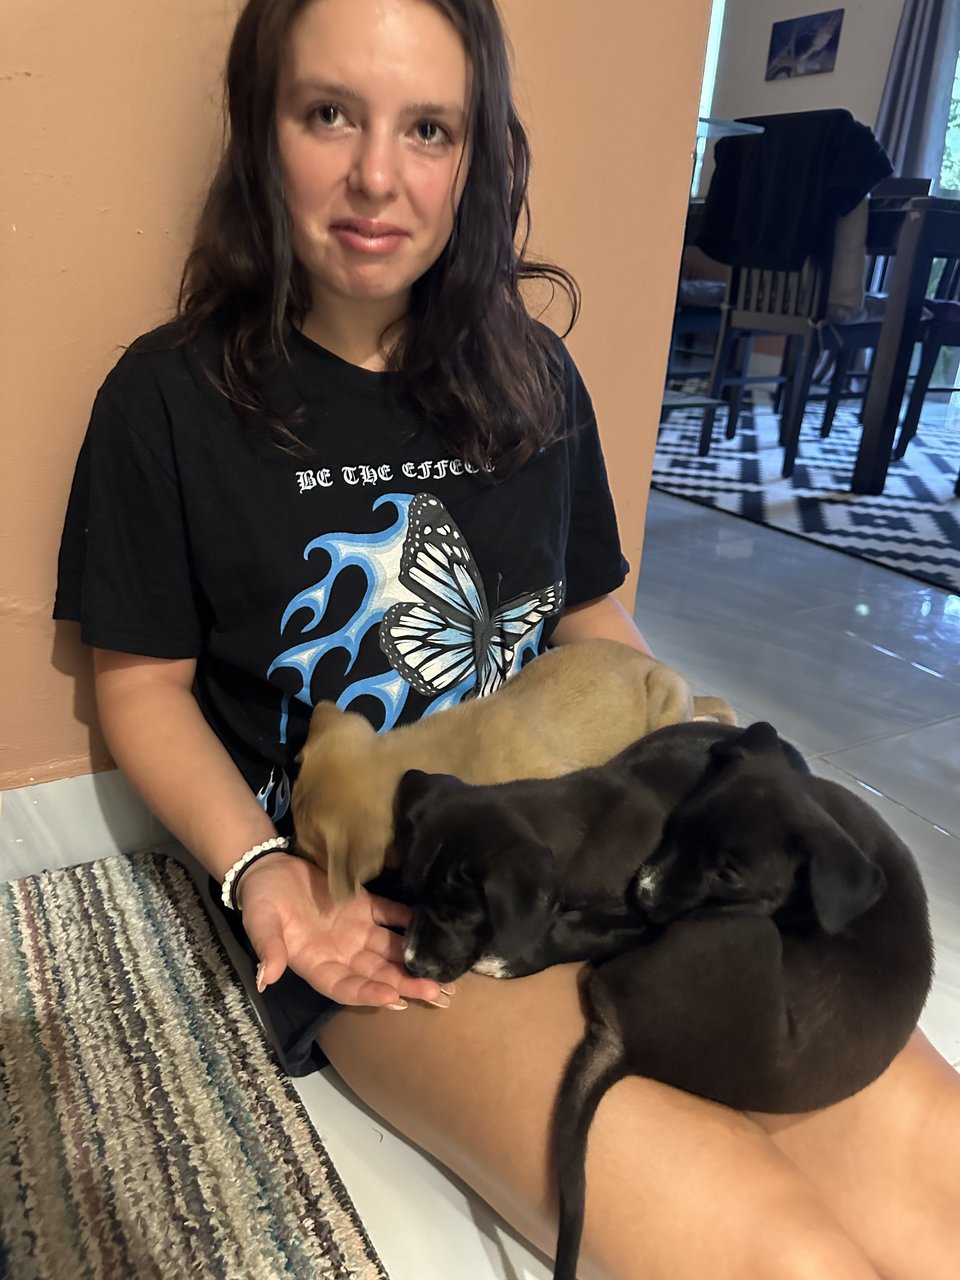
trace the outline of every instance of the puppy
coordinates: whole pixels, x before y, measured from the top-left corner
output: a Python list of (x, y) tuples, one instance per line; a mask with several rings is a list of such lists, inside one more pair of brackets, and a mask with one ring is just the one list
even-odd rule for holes
[(840, 785), (797, 772), (769, 724), (720, 733), (701, 782), (671, 813), (658, 847), (638, 872), (631, 891), (638, 910), (656, 931), (638, 945), (588, 973), (584, 988), (590, 1015), (587, 1034), (571, 1058), (561, 1086), (554, 1121), (554, 1154), (561, 1205), (555, 1280), (574, 1280), (584, 1211), (586, 1146), (589, 1127), (603, 1094), (627, 1073), (647, 1076), (739, 1109), (789, 1114), (825, 1107), (859, 1091), (882, 1073), (913, 1033), (929, 990), (934, 962), (925, 893), (914, 859), (896, 835), (869, 805)]
[(694, 699), (684, 678), (671, 668), (626, 645), (606, 640), (591, 640), (556, 648), (533, 660), (488, 698), (470, 700), (409, 725), (378, 735), (366, 719), (326, 701), (316, 704), (291, 799), (297, 847), (327, 870), (333, 899), (341, 903), (383, 868), (392, 833), (391, 808), (398, 782), (407, 768), (449, 773), (475, 783), (494, 783), (517, 777), (546, 778), (605, 761), (638, 737), (658, 727), (706, 715), (735, 724), (732, 709), (720, 698)]
[[(567, 960), (608, 958), (635, 942), (646, 926), (626, 904), (626, 894), (638, 861), (629, 834), (632, 823), (612, 820), (631, 800), (620, 782), (597, 769), (578, 772), (563, 779), (471, 786), (454, 777), (407, 771), (397, 793), (396, 849), (401, 863), (402, 889), (390, 894), (410, 903), (415, 908), (405, 936), (404, 961), (410, 973), (449, 983), (471, 968), (494, 977), (519, 977)], [(583, 855), (582, 875), (577, 876), (573, 864)], [(544, 805), (545, 793), (557, 802)]]
[[(398, 789), (395, 810), (396, 847), (402, 867), (403, 890), (397, 894), (414, 907), (405, 942), (405, 965), (414, 974), (451, 982), (470, 968), (496, 977), (518, 977), (564, 961), (610, 958), (638, 940), (648, 923), (626, 899), (637, 867), (658, 849), (668, 816), (703, 775), (720, 725), (687, 723), (658, 731), (636, 742), (608, 763), (553, 779), (523, 780), (488, 786), (470, 786), (453, 777), (408, 771)], [(798, 753), (784, 743), (795, 768), (807, 768)]]

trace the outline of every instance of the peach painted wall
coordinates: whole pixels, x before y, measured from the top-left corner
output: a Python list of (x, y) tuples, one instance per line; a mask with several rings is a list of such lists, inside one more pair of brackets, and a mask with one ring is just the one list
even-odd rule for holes
[[(3, 289), (0, 299), (4, 441), (0, 539), (0, 657), (0, 789), (98, 770), (111, 764), (95, 725), (89, 665), (73, 627), (50, 621), (60, 525), (75, 458), (96, 389), (126, 342), (168, 316), (199, 196), (215, 155), (219, 124), (219, 74), (237, 0), (168, 0), (156, 5), (104, 0), (66, 6), (59, 0), (4, 6), (0, 27), (0, 194)], [(673, 296), (709, 7), (709, 0), (675, 0), (671, 6), (637, 6), (633, 0), (505, 0), (504, 11), (517, 49), (519, 99), (534, 138), (536, 246), (574, 271), (585, 291), (584, 315), (571, 344), (597, 403), (627, 552), (636, 572)]]
[(624, 546), (633, 570), (620, 595), (625, 606), (633, 608), (690, 181), (711, 0), (674, 0), (669, 4), (632, 0), (501, 0), (515, 49), (517, 102), (533, 143), (533, 247), (567, 267), (582, 285), (584, 310), (568, 342), (592, 396), (597, 413)]

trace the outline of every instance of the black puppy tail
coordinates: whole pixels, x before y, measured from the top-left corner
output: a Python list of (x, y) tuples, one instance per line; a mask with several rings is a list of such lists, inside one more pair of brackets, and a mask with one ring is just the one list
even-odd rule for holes
[(557, 1180), (559, 1207), (559, 1225), (555, 1259), (554, 1280), (575, 1280), (585, 1211), (586, 1177), (585, 1165), (589, 1130), (600, 1102), (607, 1090), (627, 1074), (620, 1044), (604, 1027), (602, 1038), (593, 1031), (588, 1032), (570, 1058), (559, 1091), (554, 1115), (553, 1157)]

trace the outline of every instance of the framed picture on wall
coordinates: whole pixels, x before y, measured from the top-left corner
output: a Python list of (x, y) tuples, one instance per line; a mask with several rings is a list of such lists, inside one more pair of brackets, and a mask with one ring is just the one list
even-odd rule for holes
[(839, 9), (773, 23), (765, 80), (767, 81), (830, 72), (834, 70), (844, 12)]

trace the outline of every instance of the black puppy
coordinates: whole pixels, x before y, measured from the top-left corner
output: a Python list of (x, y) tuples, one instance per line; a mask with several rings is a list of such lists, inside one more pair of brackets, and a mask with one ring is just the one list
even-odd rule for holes
[[(566, 881), (565, 871), (590, 830), (592, 848), (599, 824), (586, 824), (564, 808), (551, 807), (537, 814), (539, 791), (554, 781), (472, 786), (450, 776), (407, 771), (398, 789), (395, 841), (402, 868), (403, 888), (397, 895), (415, 907), (405, 940), (404, 961), (410, 973), (448, 983), (470, 969), (495, 977), (520, 977), (568, 960), (606, 959), (636, 942), (647, 926), (626, 903), (626, 894), (638, 861), (629, 840), (609, 840), (591, 875), (575, 886)], [(602, 789), (614, 804), (624, 801), (609, 784)]]
[[(637, 741), (603, 766), (585, 769), (557, 778), (472, 787), (449, 776), (409, 771), (400, 782), (395, 802), (395, 841), (405, 888), (400, 895), (415, 907), (405, 946), (405, 963), (413, 974), (451, 982), (469, 969), (501, 977), (519, 977), (565, 961), (610, 958), (636, 943), (647, 926), (626, 895), (637, 867), (658, 848), (669, 813), (698, 782), (710, 764), (712, 744), (737, 738), (742, 731), (716, 722), (690, 722), (664, 728)], [(807, 768), (796, 750), (784, 744), (793, 768)]]
[(561, 1086), (554, 1122), (554, 1155), (561, 1199), (555, 1280), (574, 1280), (584, 1211), (586, 1144), (590, 1125), (603, 1094), (627, 1073), (647, 1076), (739, 1109), (789, 1114), (821, 1108), (856, 1093), (882, 1073), (909, 1038), (921, 1013), (931, 982), (933, 956), (925, 893), (913, 856), (873, 808), (836, 783), (798, 773), (785, 758), (774, 730), (761, 722), (715, 746), (704, 780), (670, 815), (659, 846), (638, 873), (632, 890), (639, 910), (663, 931), (654, 943), (624, 953), (588, 973), (584, 989), (591, 1014), (587, 1034), (572, 1057)]

